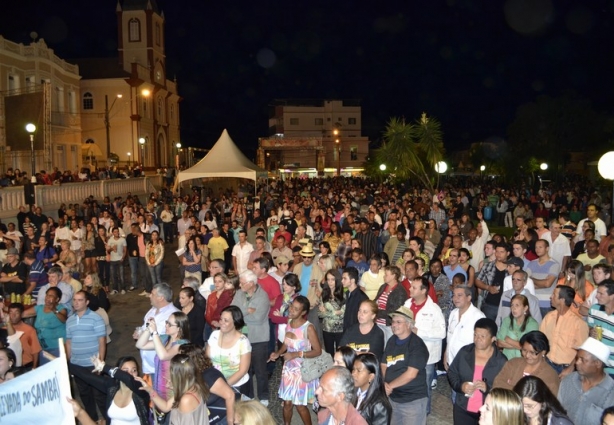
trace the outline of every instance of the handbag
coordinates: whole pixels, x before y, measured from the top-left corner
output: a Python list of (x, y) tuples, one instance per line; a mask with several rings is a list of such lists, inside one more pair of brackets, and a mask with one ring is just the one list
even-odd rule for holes
[(333, 360), (330, 354), (323, 350), (319, 356), (311, 358), (304, 358), (300, 368), (302, 380), (305, 382), (310, 382), (321, 377), (323, 374), (333, 366)]

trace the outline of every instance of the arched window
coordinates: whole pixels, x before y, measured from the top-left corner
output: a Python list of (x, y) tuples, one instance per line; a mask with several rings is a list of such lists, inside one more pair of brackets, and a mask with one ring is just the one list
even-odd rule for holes
[(87, 92), (83, 94), (83, 109), (86, 110), (90, 110), (94, 109), (93, 96), (91, 93)]
[(133, 18), (131, 19), (130, 19), (128, 24), (129, 28), (129, 41), (132, 42), (137, 42), (141, 41), (141, 37), (140, 22), (137, 18)]
[(155, 28), (155, 33), (156, 43), (159, 47), (161, 44), (161, 27), (159, 23), (156, 23)]

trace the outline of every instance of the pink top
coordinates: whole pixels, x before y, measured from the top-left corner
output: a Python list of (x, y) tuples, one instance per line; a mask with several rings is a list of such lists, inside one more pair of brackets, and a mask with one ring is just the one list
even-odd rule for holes
[[(483, 404), (484, 400), (483, 393), (479, 390), (475, 390), (470, 398), (469, 398), (467, 406), (467, 411), (477, 413), (479, 409)], [(473, 382), (477, 381), (482, 380), (483, 372), (485, 366), (481, 366), (475, 365), (474, 369)]]

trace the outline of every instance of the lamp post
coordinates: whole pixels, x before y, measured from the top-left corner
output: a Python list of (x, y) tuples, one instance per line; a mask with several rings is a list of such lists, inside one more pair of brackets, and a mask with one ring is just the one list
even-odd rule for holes
[(130, 168), (131, 164), (131, 152), (127, 152), (128, 160), (128, 165)]
[(35, 162), (34, 139), (34, 135), (36, 131), (36, 127), (33, 123), (28, 123), (25, 127), (26, 131), (28, 132), (30, 137), (31, 153), (31, 181), (32, 183), (36, 183), (35, 171)]
[(106, 137), (107, 159), (107, 165), (111, 166), (110, 165), (110, 155), (111, 151), (110, 134), (110, 121), (109, 114), (115, 104), (116, 100), (122, 98), (122, 94), (117, 94), (110, 107), (109, 108), (108, 97), (109, 96), (105, 95), (105, 106), (104, 117), (106, 133)]
[(333, 135), (335, 136), (335, 142), (337, 153), (337, 174), (338, 178), (341, 174), (340, 155), (341, 150), (339, 133), (340, 133), (339, 129), (335, 128), (333, 131)]
[(486, 166), (485, 165), (481, 165), (480, 168), (480, 172), (481, 180), (483, 176), (482, 175), (486, 168)]
[(144, 151), (145, 147), (146, 139), (142, 137), (140, 137), (139, 140), (138, 140), (141, 147), (141, 159), (140, 161), (144, 172), (144, 167), (145, 153)]
[(177, 142), (176, 145), (177, 150), (176, 161), (176, 169), (179, 170), (180, 160), (180, 152), (182, 145), (180, 142)]
[(611, 210), (610, 223), (614, 223), (614, 150), (606, 153), (599, 159), (598, 164), (598, 170), (601, 176), (605, 179), (613, 181), (613, 186), (611, 204)]
[[(135, 148), (134, 141), (138, 140), (140, 144), (140, 141), (139, 135), (140, 133), (140, 127), (136, 125), (140, 120), (138, 101), (139, 96), (142, 97), (147, 97), (152, 93), (147, 89), (142, 89), (139, 94), (138, 86), (130, 87), (130, 105), (131, 127), (131, 140), (130, 144), (132, 153), (135, 153)], [(136, 126), (136, 138), (139, 138), (139, 139), (135, 139), (135, 128)], [(134, 90), (134, 97), (133, 94), (133, 88)], [(135, 163), (136, 165), (136, 158)]]

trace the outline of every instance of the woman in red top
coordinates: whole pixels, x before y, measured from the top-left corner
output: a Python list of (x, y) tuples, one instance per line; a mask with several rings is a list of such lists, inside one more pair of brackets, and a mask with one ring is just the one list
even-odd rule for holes
[(225, 273), (219, 272), (214, 277), (214, 289), (208, 297), (207, 301), (205, 317), (206, 322), (205, 339), (206, 341), (213, 330), (219, 329), (219, 322), (222, 310), (231, 304), (234, 296), (234, 287), (229, 277)]

